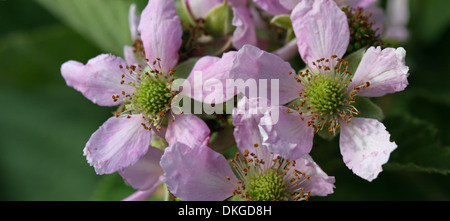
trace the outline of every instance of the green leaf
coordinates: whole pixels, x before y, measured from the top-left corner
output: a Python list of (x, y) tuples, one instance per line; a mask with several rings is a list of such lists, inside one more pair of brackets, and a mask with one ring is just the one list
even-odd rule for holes
[(81, 62), (85, 62), (89, 59), (99, 54), (98, 49), (72, 30), (65, 26), (61, 25), (50, 25), (27, 31), (28, 32), (17, 31), (0, 37), (0, 57), (2, 60), (2, 66), (0, 73), (2, 76), (2, 83), (15, 86), (29, 90), (35, 87), (39, 87), (43, 84), (47, 84), (56, 82), (62, 85), (66, 85), (60, 73), (60, 67), (65, 61), (72, 60), (77, 60)]
[(447, 175), (450, 171), (450, 148), (446, 146), (442, 146), (439, 141), (437, 134), (438, 130), (433, 125), (407, 114), (390, 116), (385, 119), (384, 123), (387, 129), (391, 134), (391, 140), (395, 141), (398, 146), (391, 154), (389, 162), (384, 166), (388, 169), (404, 169), (408, 170), (433, 172)]
[(288, 29), (286, 30), (292, 29), (292, 23), (289, 15), (277, 15), (279, 16), (275, 16), (271, 19), (270, 23), (276, 25), (276, 26), (281, 28)]
[(82, 35), (96, 44), (105, 52), (114, 54), (119, 56), (123, 54), (123, 46), (132, 44), (128, 18), (129, 7), (132, 1), (130, 0), (67, 0), (37, 0), (41, 4), (56, 16)]
[(101, 181), (97, 182), (95, 190), (91, 199), (89, 200), (100, 201), (115, 201), (122, 200), (130, 195), (136, 191), (126, 183), (122, 177), (117, 173), (112, 174), (102, 175), (100, 180)]
[[(0, 132), (1, 136), (0, 143), (0, 155), (2, 179), (1, 191), (2, 199), (7, 200), (88, 200), (93, 191), (93, 187), (99, 178), (95, 173), (93, 168), (89, 166), (83, 153), (83, 149), (91, 134), (111, 115), (108, 108), (99, 107), (85, 98), (78, 92), (62, 84), (58, 86), (46, 86), (42, 85), (37, 89), (29, 91), (23, 91), (3, 85), (0, 90), (0, 100), (9, 107), (0, 109)], [(36, 71), (37, 75), (42, 74)]]
[(450, 23), (450, 13), (447, 12), (450, 7), (450, 1), (446, 0), (428, 0), (426, 1), (410, 1), (411, 4), (410, 9), (411, 10), (410, 23), (415, 24), (410, 26), (412, 33), (412, 37), (419, 37), (423, 41), (427, 43), (431, 43), (440, 37), (444, 34), (447, 28)]

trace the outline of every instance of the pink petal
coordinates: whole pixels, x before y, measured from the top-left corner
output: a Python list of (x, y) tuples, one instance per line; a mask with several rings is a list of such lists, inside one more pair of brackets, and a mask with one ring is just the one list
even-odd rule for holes
[[(210, 129), (208, 127), (205, 122), (198, 117), (192, 114), (182, 114), (173, 116), (175, 117), (173, 122), (170, 120), (169, 125), (168, 125), (165, 138), (170, 146), (176, 142), (181, 142), (190, 146), (198, 146), (206, 142), (206, 144), (209, 140)], [(173, 119), (170, 115), (169, 119)]]
[(163, 175), (164, 171), (162, 169), (160, 165), (160, 161), (163, 151), (154, 147), (150, 146), (146, 154), (140, 158), (138, 162), (131, 166), (119, 171), (120, 175), (125, 179), (127, 183), (135, 189), (142, 190), (146, 190), (154, 186), (159, 183), (160, 183), (159, 178)]
[(250, 3), (247, 2), (250, 0), (227, 0), (229, 4), (233, 7), (246, 6), (250, 4)]
[(299, 51), (302, 58), (309, 66), (316, 60), (323, 58), (329, 58), (333, 55), (337, 55), (338, 57), (342, 57), (346, 51), (349, 43), (350, 34), (346, 15), (337, 5), (333, 0), (303, 0), (296, 6), (291, 14), (292, 25), (297, 38)]
[(372, 27), (373, 30), (375, 30), (377, 35), (382, 35), (384, 31), (384, 27), (386, 22), (386, 17), (384, 11), (380, 7), (373, 5), (370, 6), (366, 8), (365, 7), (365, 12), (371, 14), (371, 16), (369, 20), (369, 22), (374, 22), (374, 24)]
[(135, 66), (142, 65), (140, 66), (145, 66), (146, 64), (146, 62), (142, 59), (143, 60), (138, 59), (136, 55), (132, 46), (124, 46), (124, 57), (126, 62), (128, 66), (134, 65)]
[(102, 54), (94, 58), (90, 59), (86, 65), (76, 61), (66, 61), (61, 67), (61, 73), (67, 84), (83, 94), (83, 95), (94, 103), (103, 106), (114, 106), (118, 105), (123, 101), (114, 102), (113, 95), (121, 95), (123, 90), (127, 93), (131, 93), (135, 90), (133, 87), (126, 84), (121, 84), (123, 71), (120, 66), (125, 67), (126, 63), (121, 58), (108, 54)]
[(382, 165), (388, 161), (391, 152), (396, 149), (397, 145), (393, 142), (390, 142), (390, 135), (383, 124), (374, 119), (362, 118), (355, 118), (349, 123), (341, 122), (340, 143), (340, 148), (343, 159), (348, 168), (352, 170), (357, 175), (369, 181), (375, 179), (382, 170)]
[(283, 59), (284, 60), (289, 60), (298, 54), (297, 40), (295, 39), (293, 39), (282, 47), (272, 52), (273, 54), (277, 55)]
[(232, 23), (236, 28), (233, 33), (233, 37), (232, 41), (233, 45), (236, 49), (240, 49), (246, 44), (257, 45), (258, 41), (254, 22), (251, 13), (250, 8), (246, 6), (241, 6), (237, 7), (232, 7), (234, 15)]
[(368, 7), (378, 1), (379, 0), (361, 0), (357, 1), (356, 7), (360, 7), (364, 8)]
[[(294, 74), (288, 74), (291, 73), (295, 73), (290, 64), (279, 57), (273, 54), (263, 51), (256, 47), (250, 45), (246, 45), (239, 50), (230, 73), (230, 77), (236, 81), (241, 80), (245, 82), (249, 82), (253, 81), (257, 84), (255, 90), (259, 92), (266, 86), (267, 90), (262, 91), (266, 94), (259, 93), (254, 97), (250, 94), (246, 94), (246, 96), (251, 98), (262, 97), (268, 98), (274, 105), (281, 104), (285, 104), (297, 98), (299, 93), (303, 90), (303, 86), (294, 79)], [(278, 83), (276, 88), (272, 88), (272, 83)], [(267, 84), (261, 84), (260, 80), (265, 80)], [(272, 93), (274, 93), (274, 97), (272, 97)]]
[(289, 14), (290, 10), (284, 7), (280, 2), (280, 0), (254, 0), (258, 5), (259, 7), (273, 15), (288, 14)]
[[(197, 61), (190, 74), (182, 86), (185, 88), (188, 83), (190, 91), (184, 89), (181, 93), (198, 101), (211, 104), (211, 103), (220, 104), (230, 99), (236, 95), (233, 87), (227, 88), (226, 80), (230, 78), (229, 75), (236, 54), (235, 50), (222, 54), (222, 58), (211, 56), (205, 56)], [(228, 90), (234, 92), (226, 95)], [(212, 97), (216, 99), (204, 99)]]
[[(228, 162), (224, 156), (214, 151), (206, 145), (196, 146), (190, 147), (182, 143), (177, 142), (165, 150), (165, 152), (161, 160), (161, 165), (165, 172), (163, 181), (167, 184), (168, 189), (176, 196), (183, 201), (221, 201), (226, 199), (232, 195), (237, 180)], [(226, 180), (228, 176), (231, 180)]]
[(335, 179), (333, 176), (328, 176), (314, 161), (309, 155), (305, 155), (305, 156), (301, 158), (296, 160), (296, 165), (295, 167), (298, 171), (305, 172), (306, 175), (310, 176), (310, 179), (301, 184), (305, 189), (305, 191), (311, 191), (311, 196), (326, 196), (333, 193), (335, 186), (334, 187)]
[[(145, 51), (146, 58), (149, 60), (148, 64), (155, 69), (161, 70), (166, 73), (178, 63), (179, 54), (178, 53), (182, 43), (182, 30), (181, 23), (176, 10), (173, 0), (151, 0), (142, 12), (140, 23), (137, 30), (141, 33), (141, 37)], [(153, 65), (153, 62), (157, 60), (157, 58), (161, 59), (160, 64)]]
[(266, 101), (260, 101), (260, 99), (248, 99), (244, 97), (238, 102), (237, 108), (233, 111), (232, 120), (234, 128), (234, 136), (237, 146), (242, 154), (245, 150), (249, 150), (253, 148), (255, 144), (262, 147), (263, 140), (262, 136), (259, 132), (259, 127), (260, 119), (264, 117), (264, 113), (269, 109), (266, 105), (261, 104)]
[(224, 1), (222, 0), (186, 0), (186, 4), (188, 7), (192, 15), (195, 19), (201, 18), (205, 18), (208, 13), (215, 7), (222, 3)]
[[(312, 126), (308, 126), (307, 121), (301, 119), (298, 113), (293, 110), (287, 113), (288, 108), (283, 106), (272, 107), (265, 115), (266, 122), (260, 121), (260, 131), (263, 137), (263, 145), (266, 145), (270, 151), (283, 157), (289, 159), (298, 159), (309, 153), (312, 148), (314, 134)], [(274, 116), (278, 114), (278, 119)], [(270, 116), (269, 111), (272, 111)]]
[(404, 90), (408, 84), (407, 78), (409, 75), (408, 71), (409, 69), (405, 64), (406, 51), (401, 47), (396, 49), (392, 48), (387, 48), (383, 50), (379, 47), (375, 48), (371, 46), (364, 55), (356, 71), (352, 80), (353, 81), (349, 88), (366, 84), (366, 82), (370, 82), (370, 86), (359, 91), (357, 95), (369, 97), (377, 97)]
[(143, 120), (142, 115), (132, 115), (129, 119), (125, 117), (110, 117), (97, 131), (93, 133), (84, 150), (84, 154), (87, 158), (87, 160), (90, 165), (95, 167), (97, 174), (110, 174), (128, 167), (135, 164), (140, 158), (146, 154), (152, 139), (152, 133), (142, 127)]
[(281, 5), (287, 9), (291, 11), (292, 10), (293, 10), (298, 3), (302, 1), (303, 0), (279, 0)]
[(140, 17), (141, 16), (137, 15), (137, 7), (134, 3), (130, 5), (128, 20), (129, 19), (130, 32), (131, 32), (132, 41), (135, 41), (139, 36), (138, 27), (140, 19)]

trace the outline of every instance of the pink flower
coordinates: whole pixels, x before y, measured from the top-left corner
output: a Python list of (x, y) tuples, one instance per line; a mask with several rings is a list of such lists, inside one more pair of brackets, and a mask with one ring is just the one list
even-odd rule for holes
[[(289, 14), (290, 14), (297, 4), (301, 2), (303, 0), (254, 0), (258, 5), (266, 11), (274, 15)], [(364, 8), (368, 7), (378, 0), (335, 0), (335, 2), (339, 5), (347, 5), (351, 7), (360, 7)]]
[[(84, 154), (87, 158), (88, 163), (94, 167), (97, 174), (107, 174), (119, 172), (130, 185), (144, 193), (152, 192), (161, 182), (162, 170), (159, 164), (163, 151), (149, 145), (157, 136), (166, 140), (169, 146), (179, 141), (190, 145), (198, 145), (209, 140), (210, 131), (206, 124), (199, 118), (191, 114), (174, 115), (170, 109), (171, 101), (178, 92), (172, 90), (174, 68), (178, 61), (178, 54), (182, 41), (182, 29), (180, 21), (177, 15), (173, 0), (151, 0), (143, 11), (140, 18), (135, 16), (135, 9), (132, 5), (130, 12), (130, 23), (133, 40), (141, 39), (146, 59), (142, 61), (136, 56), (130, 47), (125, 47), (125, 62), (122, 58), (107, 54), (102, 54), (89, 60), (86, 65), (76, 61), (66, 61), (61, 68), (61, 72), (68, 86), (73, 87), (94, 103), (103, 106), (111, 106), (122, 105), (116, 115), (110, 118), (96, 131), (91, 136), (84, 149)], [(161, 127), (161, 122), (166, 115), (169, 119), (167, 128)]]
[[(233, 37), (232, 42), (233, 46), (237, 49), (241, 48), (244, 44), (248, 44), (257, 45), (258, 41), (256, 32), (256, 28), (252, 16), (251, 8), (247, 6), (247, 0), (226, 0), (231, 6), (234, 16), (232, 21), (232, 25), (236, 27), (235, 31), (233, 33)], [(205, 18), (211, 10), (224, 2), (223, 0), (186, 0), (186, 4), (193, 17), (196, 19), (201, 18)]]
[(384, 49), (371, 47), (366, 51), (355, 73), (350, 73), (346, 68), (347, 62), (340, 59), (346, 51), (349, 40), (349, 28), (345, 14), (332, 0), (304, 0), (295, 7), (291, 15), (294, 30), (297, 36), (300, 55), (309, 68), (295, 76), (290, 65), (276, 56), (249, 45), (243, 47), (236, 55), (235, 67), (230, 74), (235, 78), (245, 77), (246, 73), (248, 78), (278, 78), (284, 90), (280, 91), (280, 104), (285, 104), (297, 98), (297, 102), (292, 109), (284, 106), (276, 107), (280, 114), (277, 124), (260, 125), (260, 129), (263, 136), (263, 143), (271, 151), (289, 159), (298, 159), (311, 151), (313, 135), (324, 128), (334, 135), (340, 129), (340, 147), (344, 162), (355, 174), (369, 181), (374, 180), (382, 169), (382, 164), (387, 163), (390, 153), (398, 146), (389, 140), (390, 136), (383, 124), (374, 119), (356, 117), (359, 113), (353, 105), (357, 101), (357, 96), (376, 97), (404, 90), (407, 85), (408, 68), (405, 64), (405, 50), (401, 48), (388, 48)]
[(190, 146), (180, 143), (174, 145), (165, 150), (161, 165), (165, 172), (164, 180), (167, 184), (169, 190), (182, 201), (196, 201), (201, 200), (214, 201), (225, 200), (233, 196), (246, 200), (304, 200), (310, 196), (324, 196), (333, 193), (335, 179), (326, 175), (314, 161), (308, 155), (295, 160), (288, 160), (268, 151), (267, 147), (263, 145), (262, 138), (258, 132), (258, 123), (263, 114), (250, 114), (249, 109), (257, 109), (257, 101), (242, 99), (237, 108), (242, 109), (244, 114), (233, 114), (233, 123), (236, 127), (234, 133), (240, 152), (232, 160), (232, 168), (224, 156), (214, 151), (205, 144), (198, 146)]

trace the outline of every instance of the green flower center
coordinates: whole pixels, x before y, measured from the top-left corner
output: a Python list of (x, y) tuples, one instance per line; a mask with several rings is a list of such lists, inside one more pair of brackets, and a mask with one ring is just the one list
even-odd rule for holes
[(166, 111), (170, 109), (169, 105), (171, 100), (173, 96), (170, 90), (170, 84), (163, 81), (155, 78), (149, 75), (141, 75), (141, 83), (137, 86), (130, 104), (129, 103), (128, 109), (131, 109), (139, 111), (142, 114), (149, 117), (153, 117), (153, 116)]
[(275, 200), (278, 201), (287, 200), (288, 198), (286, 195), (286, 185), (284, 180), (282, 176), (277, 172), (270, 168), (265, 174), (258, 176), (252, 178), (247, 187), (249, 195), (253, 201), (271, 201)]
[[(238, 179), (231, 200), (266, 201), (295, 201), (308, 200), (310, 191), (304, 191), (303, 182), (309, 181), (310, 177), (295, 168), (296, 162), (283, 158), (279, 156), (275, 157), (273, 153), (269, 153), (265, 146), (259, 147), (256, 143), (254, 147), (255, 152), (251, 153), (246, 149), (241, 157), (239, 151), (231, 161), (233, 167), (236, 173)], [(226, 179), (231, 181), (231, 178), (227, 175)], [(260, 155), (258, 156), (258, 151)]]
[(311, 82), (304, 92), (304, 97), (302, 98), (309, 106), (313, 111), (321, 115), (331, 115), (335, 114), (339, 112), (341, 107), (346, 103), (346, 92), (345, 88), (339, 80), (335, 79), (330, 76), (318, 75)]
[[(171, 90), (175, 69), (171, 69), (167, 74), (158, 70), (153, 70), (147, 65), (144, 69), (141, 65), (135, 66), (133, 65), (124, 67), (120, 65), (119, 67), (125, 72), (122, 76), (121, 84), (126, 84), (135, 88), (134, 93), (128, 94), (124, 91), (119, 95), (113, 95), (112, 98), (116, 101), (123, 98), (124, 105), (120, 106), (116, 113), (116, 117), (123, 115), (128, 115), (127, 118), (130, 118), (132, 114), (142, 114), (146, 122), (141, 125), (146, 129), (150, 129), (151, 126), (155, 126), (159, 130), (164, 117), (171, 108), (171, 104), (172, 100), (176, 94), (176, 92)], [(154, 63), (161, 62), (158, 58)]]
[(370, 86), (368, 85), (362, 85), (349, 89), (352, 79), (352, 73), (347, 68), (349, 63), (341, 59), (334, 55), (328, 59), (322, 58), (313, 62), (311, 67), (309, 67), (303, 72), (299, 72), (295, 79), (304, 86), (304, 90), (299, 93), (299, 98), (293, 102), (288, 106), (299, 112), (301, 120), (308, 120), (308, 125), (314, 127), (314, 132), (318, 132), (324, 128), (328, 128), (329, 133), (335, 134), (339, 126), (340, 119), (345, 122), (349, 122), (354, 115), (359, 113), (353, 105), (356, 101), (355, 97), (359, 89)]

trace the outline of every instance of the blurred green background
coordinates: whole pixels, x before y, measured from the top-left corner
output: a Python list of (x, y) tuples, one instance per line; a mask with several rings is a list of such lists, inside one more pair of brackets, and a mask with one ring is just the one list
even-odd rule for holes
[[(134, 191), (119, 178), (118, 174), (100, 176), (96, 175), (93, 168), (88, 165), (82, 151), (91, 134), (109, 117), (114, 108), (100, 107), (92, 103), (75, 90), (67, 86), (60, 73), (60, 65), (68, 60), (76, 60), (85, 63), (89, 59), (101, 53), (111, 53), (122, 57), (122, 46), (132, 44), (128, 26), (128, 6), (135, 1), (141, 9), (147, 4), (146, 0), (0, 0), (0, 176), (0, 200), (28, 201), (41, 200), (120, 200)], [(340, 156), (336, 138), (331, 142), (317, 138), (311, 155), (328, 174), (336, 177), (336, 193), (324, 198), (312, 198), (312, 200), (450, 200), (450, 129), (449, 125), (450, 101), (450, 55), (450, 42), (448, 38), (450, 34), (450, 0), (410, 0), (409, 41), (396, 45), (405, 47), (407, 53), (406, 62), (410, 69), (409, 85), (405, 91), (372, 100), (382, 108), (386, 117), (383, 121), (398, 147), (391, 155), (390, 162), (383, 166), (384, 170), (372, 183), (358, 177), (345, 167)]]

